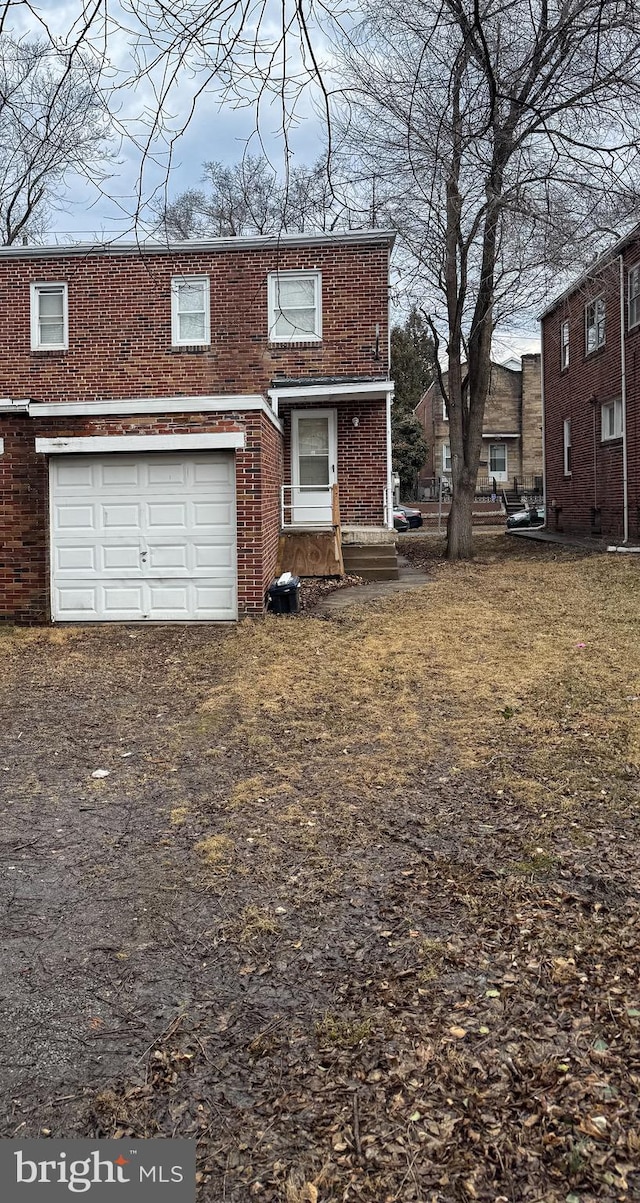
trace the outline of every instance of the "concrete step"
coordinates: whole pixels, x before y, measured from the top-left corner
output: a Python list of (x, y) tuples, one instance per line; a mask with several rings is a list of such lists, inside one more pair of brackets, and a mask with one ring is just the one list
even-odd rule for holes
[(349, 544), (342, 547), (345, 572), (349, 574), (357, 574), (367, 581), (386, 580), (399, 580), (396, 550), (394, 543), (360, 545)]
[(345, 572), (359, 576), (364, 580), (368, 582), (385, 581), (392, 581), (399, 580), (399, 573), (397, 567), (374, 567), (364, 568), (360, 566), (352, 569), (347, 569), (345, 565)]

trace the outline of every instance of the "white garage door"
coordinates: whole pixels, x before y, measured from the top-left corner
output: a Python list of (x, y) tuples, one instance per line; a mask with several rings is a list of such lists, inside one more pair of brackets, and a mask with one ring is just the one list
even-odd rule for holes
[(126, 454), (52, 456), (50, 462), (51, 500), (52, 617), (58, 621), (227, 620), (237, 617), (236, 572), (235, 461), (233, 453), (140, 453)]

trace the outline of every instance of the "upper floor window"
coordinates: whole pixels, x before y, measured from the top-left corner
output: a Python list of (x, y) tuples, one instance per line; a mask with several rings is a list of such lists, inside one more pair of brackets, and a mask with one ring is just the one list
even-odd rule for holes
[(57, 283), (44, 282), (31, 284), (31, 350), (66, 350), (68, 346), (68, 295), (66, 283)]
[(443, 421), (448, 421), (447, 404), (445, 399), (443, 396), (442, 401), (442, 417)]
[(604, 441), (615, 439), (621, 437), (623, 432), (622, 409), (622, 403), (621, 399), (617, 399), (601, 406), (601, 440)]
[(320, 341), (322, 337), (321, 290), (321, 273), (317, 271), (272, 272), (268, 278), (268, 310), (269, 340), (276, 342)]
[(631, 328), (640, 322), (640, 263), (631, 268), (628, 275), (628, 327)]
[(569, 321), (563, 321), (560, 326), (560, 362), (561, 370), (567, 369), (569, 365)]
[(563, 423), (563, 468), (565, 477), (572, 474), (571, 446), (571, 419), (565, 419)]
[(449, 444), (442, 444), (442, 471), (446, 474), (450, 474), (452, 469), (451, 449)]
[(178, 346), (210, 345), (210, 325), (209, 276), (188, 276), (182, 275), (172, 277), (171, 285), (172, 319), (172, 345)]
[(585, 350), (587, 355), (602, 347), (605, 342), (605, 302), (603, 297), (599, 297), (585, 306)]

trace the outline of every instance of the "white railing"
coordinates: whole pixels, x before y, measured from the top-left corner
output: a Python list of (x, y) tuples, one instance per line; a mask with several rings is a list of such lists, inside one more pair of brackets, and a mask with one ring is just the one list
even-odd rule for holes
[[(282, 485), (281, 490), (281, 525), (285, 527), (298, 524), (332, 527), (332, 487), (289, 485)], [(304, 519), (298, 518), (298, 522), (294, 521), (295, 511), (304, 512)]]

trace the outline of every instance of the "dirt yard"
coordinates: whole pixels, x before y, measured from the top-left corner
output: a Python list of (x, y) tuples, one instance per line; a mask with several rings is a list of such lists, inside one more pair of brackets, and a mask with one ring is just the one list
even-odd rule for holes
[(269, 618), (225, 630), (205, 627), (0, 630), (2, 732), (0, 739), (2, 930), (2, 1135), (176, 1135), (198, 1139), (200, 1203), (467, 1203), (580, 1203), (640, 1199), (640, 1000), (639, 981), (640, 564), (632, 557), (583, 555), (488, 533), (472, 566), (445, 565), (434, 537), (406, 536), (404, 551), (433, 574), (431, 583), (405, 595), (354, 608), (331, 617)]

